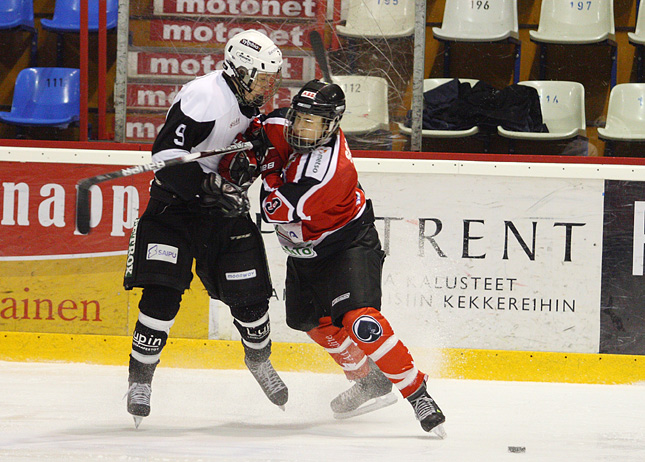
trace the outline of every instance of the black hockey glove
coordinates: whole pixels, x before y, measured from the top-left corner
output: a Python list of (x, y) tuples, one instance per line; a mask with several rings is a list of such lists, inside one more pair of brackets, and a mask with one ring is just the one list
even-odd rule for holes
[(226, 217), (234, 217), (241, 216), (249, 212), (250, 204), (247, 193), (250, 182), (239, 186), (224, 180), (220, 174), (210, 172), (202, 182), (202, 188), (204, 192), (201, 196), (200, 206), (209, 209), (214, 209), (218, 210)]

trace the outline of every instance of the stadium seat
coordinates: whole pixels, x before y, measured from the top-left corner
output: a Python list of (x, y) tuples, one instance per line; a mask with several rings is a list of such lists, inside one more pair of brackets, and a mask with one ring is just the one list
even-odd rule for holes
[(389, 1), (379, 0), (349, 0), (346, 24), (336, 26), (338, 34), (349, 37), (362, 38), (395, 38), (411, 36), (414, 32), (415, 0), (393, 0)]
[(33, 0), (5, 0), (0, 3), (0, 29), (10, 29), (20, 27), (30, 31), (34, 31), (34, 19)]
[(577, 82), (557, 81), (523, 81), (518, 84), (535, 88), (538, 92), (543, 122), (547, 126), (549, 133), (511, 131), (499, 126), (497, 128), (498, 134), (503, 137), (512, 139), (533, 140), (537, 141), (560, 140), (579, 138), (586, 139), (585, 93), (583, 85)]
[[(80, 33), (80, 4), (81, 0), (56, 0), (54, 10), (54, 14), (52, 19), (46, 19), (44, 18), (40, 21), (42, 28), (51, 32), (57, 33), (56, 54), (56, 65), (61, 68), (64, 62), (63, 53), (63, 34), (68, 33)], [(88, 0), (88, 32), (98, 32), (99, 14), (99, 0)], [(106, 0), (106, 14), (107, 18), (106, 27), (107, 30), (115, 29), (118, 22), (118, 0)]]
[(18, 74), (15, 84), (11, 112), (0, 112), (0, 121), (8, 124), (22, 126), (44, 126), (62, 128), (67, 128), (69, 124), (79, 120), (80, 106), (80, 73), (79, 69), (61, 68), (28, 68), (23, 70)]
[(0, 2), (0, 30), (12, 30), (17, 29), (24, 30), (32, 34), (32, 39), (30, 59), (30, 65), (36, 65), (37, 56), (37, 49), (38, 35), (34, 23), (34, 17), (33, 0), (4, 0)]
[[(56, 0), (54, 11), (54, 15), (52, 19), (41, 19), (41, 26), (45, 29), (56, 33), (76, 32), (80, 32), (80, 4), (81, 0)], [(99, 5), (99, 0), (88, 0), (88, 28), (90, 32), (98, 32)], [(113, 29), (117, 26), (118, 16), (118, 0), (107, 0), (107, 30)]]
[(636, 47), (637, 69), (637, 77), (639, 82), (643, 82), (643, 57), (645, 50), (645, 8), (638, 7), (638, 13), (636, 21), (635, 32), (628, 32), (628, 39), (630, 43)]
[(470, 0), (446, 0), (442, 23), (441, 27), (433, 27), (433, 34), (436, 39), (444, 43), (444, 77), (450, 77), (450, 48), (451, 42), (507, 42), (515, 45), (514, 81), (518, 82), (520, 70), (521, 42), (519, 38), (517, 0), (501, 0), (497, 2), (474, 2)]
[(348, 75), (350, 76), (332, 76), (332, 81), (342, 87), (346, 97), (346, 110), (340, 125), (342, 129), (347, 135), (368, 133), (380, 130), (389, 130), (388, 101), (388, 84), (385, 78), (369, 76)]
[[(479, 130), (477, 126), (470, 127), (472, 128), (461, 130), (436, 130), (422, 129), (422, 136), (425, 138), (463, 138), (472, 136), (477, 134)], [(430, 79), (425, 79), (423, 89), (424, 93), (430, 90), (453, 80), (450, 78), (432, 78)], [(400, 133), (407, 136), (411, 136), (412, 132), (411, 128), (399, 123), (399, 127)], [(459, 79), (460, 83), (468, 83), (472, 86), (477, 84), (478, 80), (474, 79)]]
[(645, 94), (645, 83), (628, 83), (616, 85), (611, 91), (609, 101), (606, 124), (604, 128), (598, 128), (598, 134), (599, 138), (606, 141), (605, 155), (609, 156), (613, 154), (613, 144), (615, 141), (624, 142), (636, 141), (641, 142), (645, 141), (645, 108), (644, 104)]
[(612, 89), (616, 83), (617, 61), (617, 46), (615, 38), (615, 32), (613, 0), (602, 0), (582, 2), (572, 2), (561, 0), (542, 0), (539, 22), (537, 31), (529, 31), (530, 39), (540, 45), (540, 66), (539, 75), (541, 80), (546, 79), (546, 44), (575, 45), (606, 44), (611, 47), (611, 55), (612, 65), (610, 85)]

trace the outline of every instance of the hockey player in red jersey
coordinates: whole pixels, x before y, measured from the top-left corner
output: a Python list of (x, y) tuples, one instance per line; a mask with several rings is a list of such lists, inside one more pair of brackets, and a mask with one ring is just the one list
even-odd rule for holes
[(407, 348), (396, 336), (388, 321), (381, 313), (381, 273), (385, 256), (375, 227), (372, 206), (360, 185), (350, 151), (339, 124), (345, 109), (345, 96), (340, 86), (314, 80), (306, 84), (293, 99), (290, 108), (280, 109), (269, 114), (263, 123), (269, 146), (261, 166), (262, 176), (261, 207), (263, 219), (275, 225), (279, 242), (288, 255), (286, 283), (286, 322), (291, 328), (305, 332), (328, 352), (355, 384), (332, 401), (331, 407), (337, 418), (350, 417), (391, 404), (397, 399), (391, 393), (392, 383), (411, 404), (423, 429), (443, 435), (444, 414), (426, 391), (427, 375), (418, 370)]

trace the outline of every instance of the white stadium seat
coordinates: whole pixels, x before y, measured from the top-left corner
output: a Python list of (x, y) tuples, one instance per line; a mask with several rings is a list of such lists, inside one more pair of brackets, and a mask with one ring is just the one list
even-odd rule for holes
[(341, 123), (342, 130), (347, 134), (364, 134), (379, 130), (389, 130), (388, 101), (388, 84), (385, 78), (369, 76), (350, 75), (346, 76), (332, 76), (332, 81), (342, 87), (346, 97), (346, 110)]
[(606, 141), (605, 155), (610, 157), (613, 153), (613, 141), (640, 142), (645, 141), (645, 83), (627, 83), (616, 85), (611, 91), (609, 101), (606, 124), (604, 128), (598, 128), (598, 132), (599, 138)]
[(471, 0), (446, 0), (443, 19), (441, 27), (433, 27), (434, 37), (444, 43), (444, 77), (450, 77), (451, 57), (451, 42), (507, 42), (515, 45), (514, 83), (519, 80), (521, 53), (521, 43), (519, 36), (517, 0), (498, 0), (494, 2), (487, 1), (475, 2)]
[(608, 44), (611, 48), (612, 69), (611, 73), (610, 86), (614, 86), (616, 82), (617, 62), (617, 47), (615, 35), (613, 0), (598, 0), (579, 2), (572, 2), (568, 0), (542, 0), (540, 16), (537, 31), (529, 31), (530, 39), (540, 45), (540, 70), (539, 75), (541, 80), (545, 79), (545, 44), (575, 45)]
[(360, 38), (395, 38), (411, 36), (414, 32), (415, 0), (348, 0), (349, 2), (346, 24), (336, 26), (339, 34), (344, 36)]

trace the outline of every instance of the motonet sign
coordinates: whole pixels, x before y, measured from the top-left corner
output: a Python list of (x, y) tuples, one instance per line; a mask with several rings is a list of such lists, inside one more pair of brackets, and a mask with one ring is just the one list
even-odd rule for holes
[(154, 15), (191, 16), (197, 15), (202, 16), (233, 17), (247, 17), (273, 19), (297, 19), (310, 20), (315, 19), (317, 1), (309, 0), (154, 0)]

